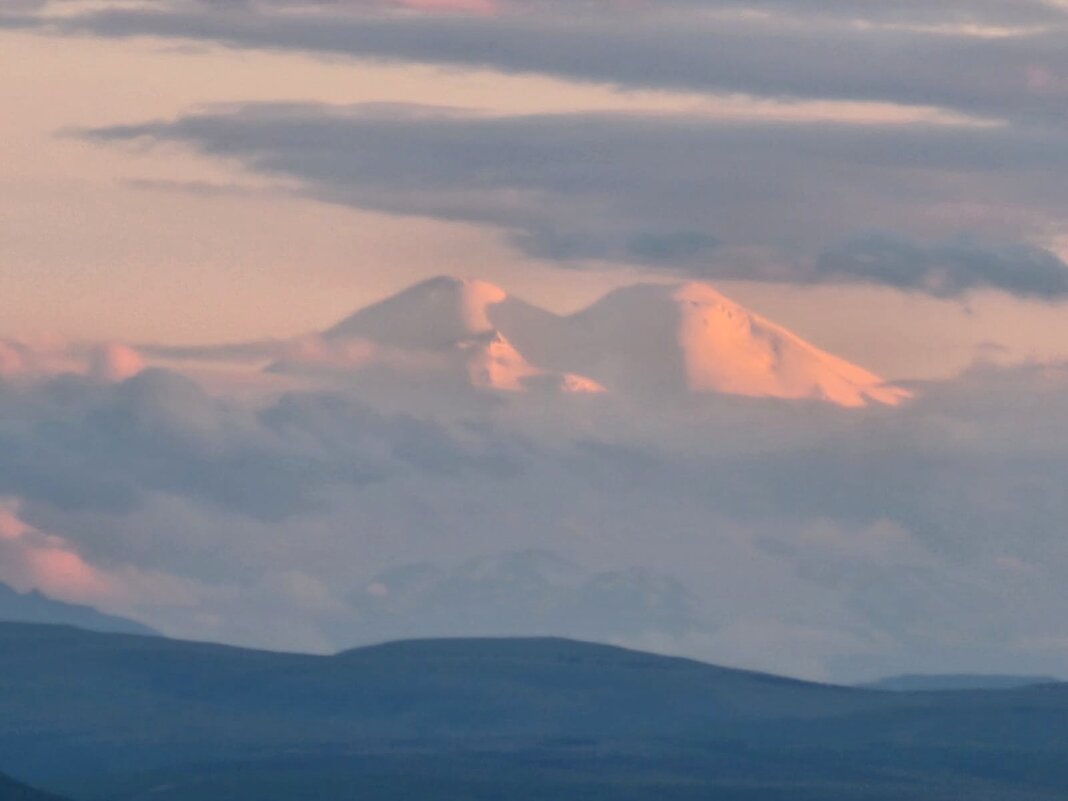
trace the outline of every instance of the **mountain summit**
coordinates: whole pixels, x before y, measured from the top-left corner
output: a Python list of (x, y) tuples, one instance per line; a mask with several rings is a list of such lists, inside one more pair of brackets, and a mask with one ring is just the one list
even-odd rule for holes
[(494, 328), (490, 320), (490, 308), (508, 300), (507, 292), (494, 285), (480, 280), (468, 280), (447, 276), (439, 276), (422, 282), (384, 300), (360, 310), (326, 331), (323, 336), (329, 339), (361, 338), (392, 347), (426, 349), (438, 348), (488, 332)]
[(863, 406), (871, 402), (894, 405), (908, 397), (907, 390), (887, 385), (880, 377), (810, 344), (797, 335), (730, 300), (708, 284), (694, 282), (679, 285), (643, 284), (618, 289), (569, 319), (573, 341), (587, 343), (586, 351), (574, 351), (578, 361), (568, 367), (591, 373), (610, 388), (647, 392), (667, 389), (674, 392), (711, 393), (791, 399), (815, 399), (847, 407)]
[(504, 290), (488, 282), (441, 276), (420, 283), (356, 312), (327, 330), (302, 339), (271, 368), (279, 371), (326, 370), (380, 379), (385, 374), (417, 380), (424, 386), (431, 375), (474, 390), (524, 392), (536, 389), (568, 393), (609, 393), (655, 397), (718, 393), (754, 397), (818, 400), (845, 407), (858, 407), (873, 403), (895, 405), (910, 395), (906, 390), (886, 384), (879, 376), (815, 347), (795, 334), (728, 299), (707, 283), (640, 284), (615, 290), (586, 309), (563, 317), (510, 297)]

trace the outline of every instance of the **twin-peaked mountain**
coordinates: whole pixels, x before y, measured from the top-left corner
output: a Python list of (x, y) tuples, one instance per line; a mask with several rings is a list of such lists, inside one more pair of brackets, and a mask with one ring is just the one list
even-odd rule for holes
[(549, 389), (563, 392), (592, 393), (605, 391), (597, 381), (578, 374), (533, 364), (517, 348), (509, 337), (522, 325), (521, 321), (540, 315), (546, 335), (553, 327), (553, 315), (511, 298), (501, 289), (483, 281), (438, 277), (419, 284), (353, 314), (316, 338), (325, 352), (341, 356), (340, 365), (357, 368), (366, 354), (373, 364), (418, 373), (440, 371), (478, 389), (516, 392), (537, 389)]
[(648, 397), (712, 393), (788, 399), (815, 399), (850, 408), (875, 403), (894, 405), (909, 396), (907, 391), (887, 384), (874, 374), (811, 345), (798, 336), (731, 301), (707, 284), (641, 284), (615, 290), (584, 310), (563, 317), (513, 298), (496, 286), (480, 281), (438, 276), (359, 311), (326, 331), (296, 340), (270, 368), (278, 372), (325, 372), (355, 375), (366, 381), (402, 379), (429, 387), (445, 381), (456, 387), (502, 392), (604, 393)]

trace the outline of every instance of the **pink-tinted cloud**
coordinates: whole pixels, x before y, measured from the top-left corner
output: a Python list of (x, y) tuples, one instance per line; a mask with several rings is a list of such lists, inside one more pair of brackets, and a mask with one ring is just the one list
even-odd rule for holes
[(115, 597), (118, 589), (110, 578), (90, 565), (66, 539), (37, 530), (19, 518), (19, 503), (13, 499), (0, 500), (0, 580), (22, 591), (37, 589), (52, 597), (67, 601), (89, 602)]
[(146, 366), (139, 352), (128, 346), (116, 343), (80, 344), (53, 337), (43, 337), (32, 339), (0, 339), (0, 379), (18, 382), (26, 382), (61, 374), (74, 374), (86, 376), (98, 381), (111, 383), (125, 380), (140, 372)]
[(441, 12), (460, 12), (486, 14), (492, 14), (497, 12), (498, 6), (495, 0), (399, 0), (399, 4), (404, 7), (422, 11)]
[(279, 8), (320, 8), (331, 11), (345, 10), (358, 11), (393, 9), (397, 8), (434, 14), (457, 13), (492, 14), (500, 10), (503, 4), (516, 5), (523, 5), (522, 0), (518, 4), (511, 0), (267, 0), (262, 4), (266, 9)]
[(89, 374), (98, 380), (109, 382), (119, 382), (134, 376), (144, 369), (145, 363), (141, 355), (131, 347), (116, 343), (111, 343), (93, 348), (90, 352), (88, 362)]
[(91, 563), (68, 538), (44, 531), (26, 522), (20, 514), (19, 498), (0, 496), (0, 581), (21, 592), (38, 591), (54, 599), (70, 603), (90, 605), (111, 613), (141, 617), (161, 608), (186, 609), (198, 607), (210, 590), (198, 581), (155, 570), (147, 570), (128, 563), (104, 566)]

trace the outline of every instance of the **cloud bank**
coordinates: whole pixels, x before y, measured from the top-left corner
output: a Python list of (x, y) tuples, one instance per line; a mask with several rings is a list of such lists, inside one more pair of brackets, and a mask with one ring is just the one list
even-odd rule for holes
[[(533, 622), (552, 630), (584, 609), (610, 639), (734, 664), (845, 679), (908, 668), (1068, 671), (1068, 652), (1062, 639), (1065, 502), (1057, 479), (1068, 467), (1068, 453), (1055, 435), (1068, 412), (1068, 368), (978, 368), (959, 380), (930, 386), (910, 406), (848, 413), (801, 404), (713, 398), (647, 413), (600, 396), (595, 410), (539, 402), (537, 415), (520, 404), (475, 409), (434, 422), (384, 413), (347, 394), (302, 392), (251, 405), (213, 396), (178, 375), (153, 369), (114, 385), (67, 376), (0, 391), (0, 495), (18, 499), (17, 545), (34, 545), (23, 532), (48, 532), (94, 574), (108, 577), (122, 591), (104, 595), (111, 611), (131, 613), (171, 633), (283, 647), (332, 648), (409, 631), (427, 604), (446, 592), (458, 626), (472, 600), (502, 592), (508, 601), (483, 628)], [(509, 571), (478, 571), (529, 549), (551, 550), (603, 577), (547, 580), (551, 591), (507, 594)], [(629, 628), (605, 597), (646, 598), (653, 587), (666, 594)], [(577, 604), (554, 618), (545, 599)], [(415, 579), (405, 565), (427, 565)]]
[[(476, 224), (496, 231), (527, 256), (570, 267), (628, 265), (677, 275), (801, 283), (863, 282), (948, 298), (988, 289), (1031, 299), (1060, 300), (1068, 294), (1068, 273), (1057, 245), (1064, 240), (1066, 127), (1068, 57), (1062, 45), (1068, 23), (1064, 5), (1036, 0), (832, 2), (765, 0), (672, 0), (660, 3), (535, 0), (167, 0), (85, 5), (60, 1), (43, 5), (25, 4), (0, 16), (0, 24), (51, 34), (115, 38), (149, 37), (364, 60), (541, 76), (614, 88), (624, 109), (630, 90), (686, 93), (694, 113), (588, 113), (500, 116), (453, 109), (242, 104), (184, 115), (172, 121), (97, 130), (95, 139), (149, 138), (183, 144), (298, 183), (313, 198), (366, 210)], [(781, 120), (716, 116), (715, 103), (724, 99), (790, 112)]]
[[(426, 390), (418, 414), (399, 414), (407, 399), (307, 377), (291, 392), (238, 401), (171, 370), (143, 367), (141, 354), (116, 346), (0, 342), (0, 579), (138, 616), (168, 633), (274, 647), (332, 649), (407, 631), (413, 617), (449, 626), (491, 604), (503, 617), (478, 620), (483, 629), (526, 624), (562, 630), (582, 619), (605, 637), (736, 665), (847, 680), (894, 672), (978, 670), (1068, 674), (1065, 573), (1068, 370), (1064, 365), (979, 366), (958, 379), (922, 387), (912, 402), (846, 414), (812, 404), (717, 397), (638, 404), (611, 397), (460, 400), (447, 410)], [(757, 0), (410, 2), (162, 0), (132, 4), (19, 1), (0, 10), (0, 26), (43, 36), (140, 37), (375, 61), (545, 76), (612, 89), (624, 109), (631, 89), (689, 93), (667, 99), (690, 112), (503, 113), (406, 105), (235, 104), (79, 133), (103, 147), (134, 142), (189, 149), (283, 181), (313, 199), (341, 206), (485, 227), (527, 256), (574, 269), (627, 265), (653, 274), (805, 284), (865, 283), (952, 299), (984, 290), (1055, 302), (1068, 295), (1068, 271), (1056, 245), (1065, 237), (1068, 73), (1064, 6), (1030, 0), (892, 0), (876, 3)], [(590, 568), (576, 579), (513, 568), (513, 558), (534, 548)], [(356, 347), (319, 351), (309, 355), (343, 371), (367, 357)], [(789, 113), (725, 115), (716, 106), (724, 97)], [(275, 352), (270, 341), (231, 352), (235, 359)], [(215, 183), (185, 186), (209, 195)]]
[[(1064, 122), (1066, 57), (1060, 43), (1065, 32), (1064, 8), (1040, 2), (1003, 3), (915, 2), (870, 3), (688, 2), (629, 4), (607, 1), (586, 3), (502, 2), (492, 6), (497, 13), (459, 16), (433, 12), (466, 4), (424, 5), (425, 14), (391, 14), (389, 3), (248, 3), (236, 7), (231, 3), (160, 2), (141, 9), (106, 8), (56, 19), (37, 18), (37, 24), (62, 32), (117, 37), (148, 35), (210, 41), (237, 47), (291, 50), (397, 61), (495, 69), (507, 73), (534, 73), (628, 87), (747, 94), (781, 98), (874, 101), (941, 107), (972, 115)], [(293, 10), (311, 8), (322, 13), (294, 14)]]
[(252, 104), (218, 108), (166, 121), (99, 129), (85, 134), (97, 142), (147, 141), (182, 144), (272, 176), (297, 180), (311, 197), (356, 208), (493, 226), (529, 255), (574, 267), (620, 261), (704, 279), (741, 279), (806, 283), (865, 282), (952, 298), (977, 289), (993, 289), (1025, 297), (1060, 299), (1068, 295), (1068, 267), (1058, 255), (1028, 241), (1056, 228), (1068, 207), (1065, 185), (1050, 185), (1047, 174), (1068, 164), (1068, 139), (1052, 129), (933, 124), (887, 125), (719, 121), (698, 116), (576, 113), (501, 117), (449, 109), (412, 106)]

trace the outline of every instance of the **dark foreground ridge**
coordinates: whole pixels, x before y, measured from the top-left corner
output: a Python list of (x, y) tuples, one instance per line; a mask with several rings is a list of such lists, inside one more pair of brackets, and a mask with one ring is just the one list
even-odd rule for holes
[(64, 801), (59, 797), (33, 789), (0, 773), (0, 801)]
[(821, 685), (600, 645), (556, 639), (425, 640), (394, 643), (325, 656), (274, 653), (152, 637), (92, 633), (66, 627), (0, 624), (0, 769), (37, 786), (82, 800), (292, 801), (336, 798), (548, 801), (628, 799), (790, 801), (957, 801), (1050, 801), (1068, 796), (1068, 687), (1054, 685), (1005, 690), (894, 693)]

